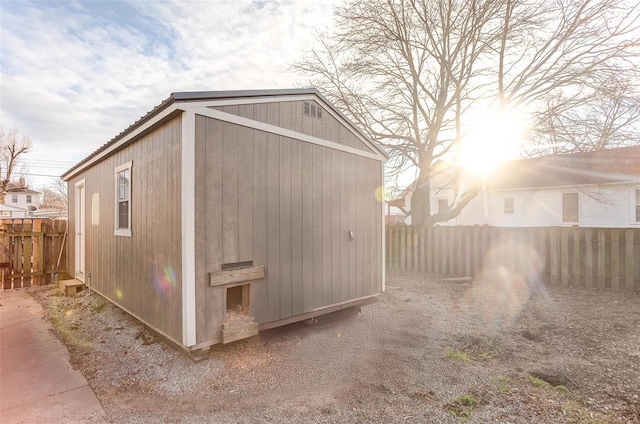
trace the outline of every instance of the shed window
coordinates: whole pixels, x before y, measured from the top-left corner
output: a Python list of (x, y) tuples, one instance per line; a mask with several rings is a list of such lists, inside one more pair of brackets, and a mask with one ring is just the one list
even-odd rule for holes
[(18, 195), (14, 194), (12, 196), (12, 203), (17, 203), (18, 201)]
[(116, 194), (115, 203), (115, 235), (132, 237), (131, 224), (131, 174), (132, 162), (128, 162), (120, 166), (115, 169), (115, 190)]
[(514, 214), (514, 198), (504, 198), (504, 214)]
[(303, 111), (304, 115), (310, 116), (314, 118), (321, 119), (323, 118), (323, 115), (322, 108), (319, 106), (314, 102), (303, 102)]
[(32, 195), (26, 195), (26, 203), (32, 203)]
[(579, 198), (578, 193), (563, 193), (562, 202), (562, 210), (563, 222), (578, 222), (579, 214)]
[(640, 222), (640, 190), (636, 190), (635, 193), (635, 220), (636, 222)]

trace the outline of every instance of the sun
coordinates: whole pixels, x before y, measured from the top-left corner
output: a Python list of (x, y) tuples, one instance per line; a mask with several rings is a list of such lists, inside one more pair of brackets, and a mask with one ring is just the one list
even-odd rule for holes
[(512, 111), (500, 111), (483, 116), (462, 140), (459, 153), (460, 165), (476, 174), (485, 175), (489, 173), (498, 165), (503, 162), (517, 157), (528, 128), (528, 119), (523, 113)]

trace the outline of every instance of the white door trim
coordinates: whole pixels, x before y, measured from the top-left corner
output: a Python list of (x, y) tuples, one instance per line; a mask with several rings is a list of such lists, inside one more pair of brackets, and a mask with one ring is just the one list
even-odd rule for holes
[(74, 198), (75, 202), (74, 237), (74, 277), (80, 281), (85, 282), (84, 274), (85, 270), (85, 243), (86, 201), (85, 178), (75, 183), (75, 194)]

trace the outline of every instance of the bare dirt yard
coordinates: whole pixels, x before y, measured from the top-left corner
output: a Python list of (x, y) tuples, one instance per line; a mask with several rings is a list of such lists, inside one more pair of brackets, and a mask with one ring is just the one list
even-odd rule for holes
[(497, 278), (479, 282), (447, 281), (416, 273), (399, 272), (388, 275), (386, 290), (374, 304), (363, 307), (359, 316), (345, 312), (321, 318), (313, 326), (302, 323), (264, 332), (254, 338), (213, 348), (202, 361), (195, 361), (146, 332), (141, 324), (97, 295), (84, 292), (67, 299), (52, 287), (31, 289), (71, 352), (72, 364), (85, 375), (112, 422), (218, 423), (293, 422), (315, 423), (372, 422), (399, 423), (640, 423), (640, 296), (636, 293), (519, 284)]

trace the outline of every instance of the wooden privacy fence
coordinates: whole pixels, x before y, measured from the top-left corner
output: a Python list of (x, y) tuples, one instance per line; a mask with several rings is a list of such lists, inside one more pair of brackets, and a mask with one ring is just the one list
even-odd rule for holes
[(544, 282), (568, 286), (609, 288), (624, 290), (640, 290), (640, 229), (581, 228), (570, 227), (508, 228), (480, 226), (455, 226), (417, 227), (402, 225), (387, 225), (386, 230), (386, 266), (392, 270), (414, 270), (449, 277), (475, 277), (489, 269), (507, 269), (517, 272), (527, 278), (541, 278)]
[(2, 289), (20, 288), (51, 283), (55, 276), (66, 272), (66, 240), (67, 222), (62, 220), (36, 219), (11, 219), (7, 220), (0, 220), (0, 285)]

